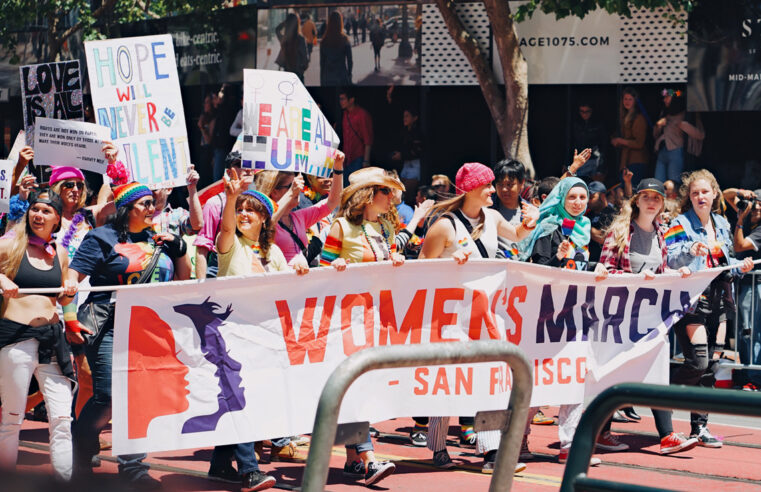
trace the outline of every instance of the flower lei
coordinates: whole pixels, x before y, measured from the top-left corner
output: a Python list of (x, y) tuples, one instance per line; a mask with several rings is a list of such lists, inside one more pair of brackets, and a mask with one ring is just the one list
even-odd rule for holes
[(80, 225), (85, 217), (83, 210), (85, 209), (80, 209), (73, 217), (70, 225), (62, 240), (60, 245), (67, 249), (71, 241), (74, 237)]
[(116, 161), (107, 165), (107, 174), (111, 180), (113, 185), (119, 185), (128, 183), (130, 180), (129, 172), (125, 165), (120, 161)]
[(314, 203), (318, 202), (322, 197), (322, 195), (309, 187), (309, 185), (305, 186), (303, 192), (306, 197), (311, 201)]

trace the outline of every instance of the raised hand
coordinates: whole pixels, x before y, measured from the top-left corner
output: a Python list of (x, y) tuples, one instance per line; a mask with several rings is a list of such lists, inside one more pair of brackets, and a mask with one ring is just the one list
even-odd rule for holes
[(108, 164), (111, 164), (115, 162), (118, 154), (118, 150), (114, 144), (109, 141), (104, 141), (103, 144), (102, 150), (106, 158)]

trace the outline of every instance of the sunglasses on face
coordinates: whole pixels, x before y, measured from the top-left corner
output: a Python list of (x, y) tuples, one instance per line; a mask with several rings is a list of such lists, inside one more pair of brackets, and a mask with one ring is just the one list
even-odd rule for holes
[(153, 199), (149, 199), (137, 203), (135, 204), (141, 207), (146, 209), (151, 208), (155, 206), (155, 202)]
[(377, 190), (376, 191), (388, 196), (389, 195), (390, 195), (392, 191), (391, 188), (387, 187), (379, 187), (375, 189)]
[(62, 188), (65, 189), (72, 189), (76, 187), (79, 190), (83, 190), (85, 185), (84, 182), (71, 181), (67, 181), (62, 184)]

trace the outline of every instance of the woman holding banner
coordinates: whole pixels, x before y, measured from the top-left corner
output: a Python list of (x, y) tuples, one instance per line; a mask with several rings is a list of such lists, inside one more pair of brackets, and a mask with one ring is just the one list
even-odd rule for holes
[[(65, 481), (72, 476), (72, 444), (71, 427), (72, 383), (74, 377), (69, 346), (64, 337), (55, 303), (65, 305), (71, 303), (76, 292), (76, 282), (67, 280), (68, 258), (63, 248), (57, 248), (51, 236), (60, 229), (62, 207), (60, 199), (54, 192), (32, 193), (29, 199), (30, 206), (21, 223), (14, 227), (12, 236), (0, 242), (0, 286), (3, 298), (2, 315), (0, 322), (0, 399), (2, 403), (2, 419), (0, 425), (0, 468), (14, 470), (17, 461), (20, 429), (24, 416), (28, 390), (33, 374), (37, 380), (48, 409), (51, 461), (55, 474)], [(18, 288), (57, 288), (62, 286), (65, 290), (60, 294), (18, 294)]]
[[(521, 253), (521, 259), (543, 265), (583, 271), (587, 269), (589, 258), (588, 244), (591, 236), (591, 222), (585, 215), (589, 195), (587, 186), (583, 180), (575, 177), (568, 177), (561, 180), (553, 189), (539, 208), (539, 219), (537, 225), (526, 244), (526, 248)], [(566, 462), (573, 438), (583, 410), (583, 404), (560, 405), (558, 422), (559, 426), (560, 451), (558, 457), (560, 463)], [(629, 448), (624, 444), (616, 442), (606, 449), (619, 450)], [(599, 465), (600, 459), (593, 457), (590, 462), (591, 466)], [(526, 442), (526, 448), (521, 454), (528, 451)]]
[[(470, 256), (485, 258), (497, 258), (499, 236), (511, 241), (521, 241), (534, 229), (538, 215), (536, 208), (526, 203), (522, 204), (523, 220), (518, 226), (508, 223), (497, 210), (492, 209), (492, 196), (495, 191), (493, 184), (495, 177), (491, 169), (481, 163), (466, 163), (457, 171), (455, 183), (457, 196), (439, 203), (432, 208), (430, 216), (439, 217), (427, 233), (419, 258), (423, 259), (438, 258), (452, 258), (459, 264), (464, 264)], [(428, 448), (434, 452), (433, 462), (437, 467), (446, 469), (454, 466), (446, 449), (446, 437), (449, 424), (449, 417), (431, 417), (429, 425)], [(499, 444), (500, 434), (497, 430), (477, 433), (476, 452), (484, 455), (483, 473), (492, 473)], [(525, 469), (526, 464), (518, 463), (516, 473)]]
[[(668, 267), (668, 255), (663, 225), (660, 218), (665, 204), (665, 189), (662, 182), (652, 178), (641, 180), (634, 196), (624, 204), (621, 211), (609, 228), (603, 246), (600, 260), (595, 269), (598, 281), (606, 278), (609, 273), (643, 273), (645, 280), (654, 279), (656, 274), (676, 272)], [(652, 409), (656, 427), (660, 438), (660, 454), (670, 454), (690, 450), (698, 444), (697, 439), (687, 437), (673, 430), (671, 411)], [(598, 440), (598, 447), (610, 450), (605, 444), (614, 444), (618, 442), (609, 431), (609, 422)], [(685, 266), (678, 269), (684, 278), (690, 275), (690, 269)]]
[[(287, 262), (298, 270), (304, 270), (320, 253), (321, 244), (311, 248), (307, 235), (308, 229), (327, 216), (339, 206), (343, 187), (343, 170), (344, 154), (339, 151), (336, 156), (333, 169), (333, 175), (340, 178), (331, 178), (330, 190), (327, 198), (315, 204), (296, 210), (304, 185), (303, 177), (290, 172), (262, 171), (256, 174), (256, 189), (266, 195), (285, 209), (281, 211), (280, 218), (275, 225), (275, 242), (282, 251)], [(283, 200), (286, 195), (287, 199)]]
[[(671, 268), (689, 267), (690, 271), (699, 271), (708, 268), (732, 265), (737, 267), (720, 273), (703, 293), (695, 306), (674, 325), (674, 331), (684, 354), (685, 360), (676, 372), (672, 372), (671, 383), (712, 387), (715, 381), (709, 366), (715, 348), (723, 346), (726, 329), (726, 313), (734, 307), (732, 283), (734, 277), (753, 269), (753, 259), (747, 258), (743, 261), (735, 259), (732, 247), (733, 238), (728, 221), (721, 214), (723, 210), (723, 198), (715, 177), (708, 170), (697, 170), (683, 178), (681, 213), (672, 223), (665, 237), (668, 249), (668, 263)], [(691, 437), (697, 438), (699, 446), (715, 448), (722, 447), (723, 443), (709, 432), (707, 426), (708, 414), (692, 412), (691, 417)]]
[[(152, 227), (155, 208), (153, 195), (149, 187), (133, 182), (114, 188), (114, 201), (117, 211), (111, 222), (90, 231), (80, 245), (71, 264), (68, 275), (69, 280), (78, 283), (89, 275), (92, 286), (107, 286), (170, 281), (175, 279), (176, 267), (182, 264), (183, 270), (189, 272), (190, 267), (186, 244), (180, 237), (168, 233), (154, 234)], [(83, 474), (91, 473), (91, 459), (99, 450), (98, 436), (111, 417), (111, 380), (113, 333), (115, 306), (113, 292), (91, 292), (74, 319), (66, 318), (67, 337), (75, 343), (84, 343), (80, 332), (81, 326), (93, 332), (84, 350), (93, 375), (93, 396), (83, 408), (74, 431), (75, 468)], [(142, 463), (145, 454), (117, 456), (120, 474), (137, 486), (153, 490), (161, 485), (147, 474), (148, 466)]]
[[(349, 263), (360, 263), (390, 261), (394, 267), (404, 264), (404, 256), (395, 251), (394, 225), (386, 217), (393, 205), (393, 189), (405, 190), (402, 182), (388, 175), (382, 168), (368, 167), (354, 172), (349, 179), (350, 184), (341, 194), (341, 207), (331, 227), (322, 250), (320, 263), (323, 267), (330, 265), (338, 271), (344, 271)], [(347, 459), (344, 469), (344, 476), (355, 479), (364, 478), (365, 485), (370, 485), (378, 482), (395, 471), (395, 464), (388, 462), (378, 462), (375, 457), (369, 433), (366, 442), (355, 446), (347, 446)]]

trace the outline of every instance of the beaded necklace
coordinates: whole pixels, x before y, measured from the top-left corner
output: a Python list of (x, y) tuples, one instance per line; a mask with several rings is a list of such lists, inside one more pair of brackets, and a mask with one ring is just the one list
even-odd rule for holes
[[(365, 221), (362, 222), (361, 229), (374, 257), (374, 261), (379, 262), (378, 255), (368, 234), (365, 225)], [(380, 220), (379, 222), (384, 240), (384, 244), (388, 245), (388, 235), (384, 226)], [(390, 246), (388, 249), (389, 257), (390, 259)], [(384, 253), (384, 250), (379, 253)]]

